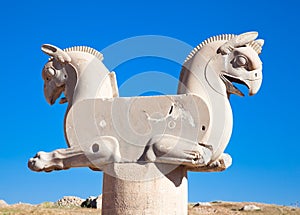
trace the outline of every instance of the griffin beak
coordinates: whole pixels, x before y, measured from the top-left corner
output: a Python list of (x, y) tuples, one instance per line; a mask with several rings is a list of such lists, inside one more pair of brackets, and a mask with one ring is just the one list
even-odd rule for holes
[(48, 85), (44, 86), (44, 95), (46, 100), (48, 104), (53, 105), (60, 96), (61, 95), (63, 91), (63, 87), (53, 88), (55, 87), (50, 86), (46, 86)]
[(245, 80), (245, 82), (247, 86), (249, 89), (249, 96), (253, 96), (254, 95), (258, 92), (260, 88), (262, 83), (262, 79), (258, 79), (254, 80)]
[(53, 105), (55, 102), (56, 101), (52, 98), (50, 98), (46, 97), (46, 100), (49, 105)]
[(242, 80), (226, 75), (222, 75), (220, 76), (226, 87), (227, 93), (230, 94), (234, 94), (240, 96), (244, 96), (244, 95), (238, 88), (233, 85), (233, 82), (241, 84), (246, 86), (249, 90), (249, 96), (255, 95), (259, 90), (262, 83), (262, 78), (257, 79), (253, 80)]

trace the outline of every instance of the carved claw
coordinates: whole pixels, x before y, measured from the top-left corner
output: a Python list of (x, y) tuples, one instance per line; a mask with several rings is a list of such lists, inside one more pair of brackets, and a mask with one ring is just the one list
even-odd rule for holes
[(189, 168), (190, 171), (203, 172), (218, 172), (223, 171), (231, 166), (232, 162), (232, 159), (230, 155), (225, 153), (223, 153), (217, 160), (205, 166), (200, 166), (192, 168)]
[(184, 153), (186, 153), (188, 161), (189, 160), (191, 160), (192, 164), (196, 165), (200, 165), (206, 162), (204, 161), (203, 156), (202, 156), (200, 151), (203, 151), (201, 150), (199, 151), (184, 151)]

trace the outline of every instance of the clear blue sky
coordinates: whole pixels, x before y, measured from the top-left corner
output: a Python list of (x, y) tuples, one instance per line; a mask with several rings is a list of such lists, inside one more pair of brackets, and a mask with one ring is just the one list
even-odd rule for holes
[[(226, 150), (233, 158), (233, 165), (223, 173), (189, 173), (189, 202), (218, 200), (237, 201), (254, 201), (290, 205), (300, 200), (300, 174), (299, 155), (300, 151), (299, 124), (300, 119), (299, 108), (299, 84), (300, 78), (299, 53), (300, 18), (299, 11), (300, 7), (298, 1), (257, 1), (183, 1), (179, 3), (172, 1), (99, 1), (54, 1), (4, 1), (0, 8), (1, 35), (0, 70), (1, 118), (0, 129), (1, 133), (0, 148), (0, 198), (10, 203), (22, 202), (37, 203), (45, 201), (55, 201), (65, 195), (75, 195), (83, 198), (101, 193), (102, 185), (102, 173), (92, 171), (86, 168), (81, 168), (49, 173), (34, 173), (27, 168), (27, 160), (40, 150), (47, 151), (66, 147), (63, 134), (63, 117), (66, 105), (49, 106), (43, 98), (41, 70), (47, 58), (40, 50), (41, 43), (51, 43), (63, 48), (78, 45), (88, 45), (100, 50), (120, 40), (135, 36), (146, 35), (161, 35), (175, 38), (194, 46), (211, 36), (223, 33), (241, 33), (255, 29), (265, 41), (262, 55), (264, 80), (260, 92), (255, 97), (232, 97), (231, 103), (234, 115), (234, 128), (232, 138)], [(180, 66), (168, 61), (150, 57), (126, 62), (115, 69), (120, 85), (132, 76), (145, 71), (160, 71), (175, 77), (179, 76)]]

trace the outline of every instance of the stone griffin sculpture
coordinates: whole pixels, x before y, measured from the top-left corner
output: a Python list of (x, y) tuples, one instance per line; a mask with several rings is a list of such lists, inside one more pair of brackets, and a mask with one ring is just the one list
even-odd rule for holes
[(61, 99), (60, 103), (68, 103), (64, 124), (65, 135), (69, 148), (56, 150), (52, 152), (40, 152), (28, 162), (29, 169), (36, 171), (48, 171), (67, 169), (73, 167), (88, 167), (94, 170), (104, 170), (107, 164), (116, 163), (161, 163), (177, 165), (184, 165), (189, 171), (221, 171), (231, 166), (231, 157), (224, 152), (231, 136), (233, 119), (229, 98), (231, 94), (243, 96), (242, 92), (234, 86), (234, 82), (246, 85), (249, 89), (249, 95), (257, 94), (262, 82), (262, 63), (259, 57), (263, 44), (263, 40), (256, 40), (258, 32), (249, 32), (240, 35), (226, 34), (212, 37), (199, 44), (188, 56), (182, 68), (178, 90), (178, 95), (173, 95), (123, 98), (118, 96), (118, 91), (115, 74), (107, 69), (102, 61), (103, 57), (101, 53), (91, 48), (82, 46), (73, 47), (62, 50), (55, 46), (46, 44), (42, 46), (42, 51), (51, 57), (42, 70), (42, 76), (44, 80), (44, 94), (48, 103), (52, 105), (63, 93), (65, 97)]

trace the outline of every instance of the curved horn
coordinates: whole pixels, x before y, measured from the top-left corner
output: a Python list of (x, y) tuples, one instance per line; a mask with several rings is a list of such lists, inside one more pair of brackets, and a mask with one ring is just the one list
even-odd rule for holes
[(48, 44), (43, 44), (41, 48), (42, 51), (46, 54), (52, 57), (53, 57), (62, 63), (66, 63), (64, 62), (70, 63), (71, 61), (71, 57), (65, 52), (59, 48), (55, 46)]
[(258, 35), (258, 32), (248, 32), (241, 34), (233, 38), (225, 43), (219, 48), (218, 52), (221, 52), (221, 54), (227, 54), (231, 52), (235, 47), (238, 47), (243, 46), (256, 39)]

